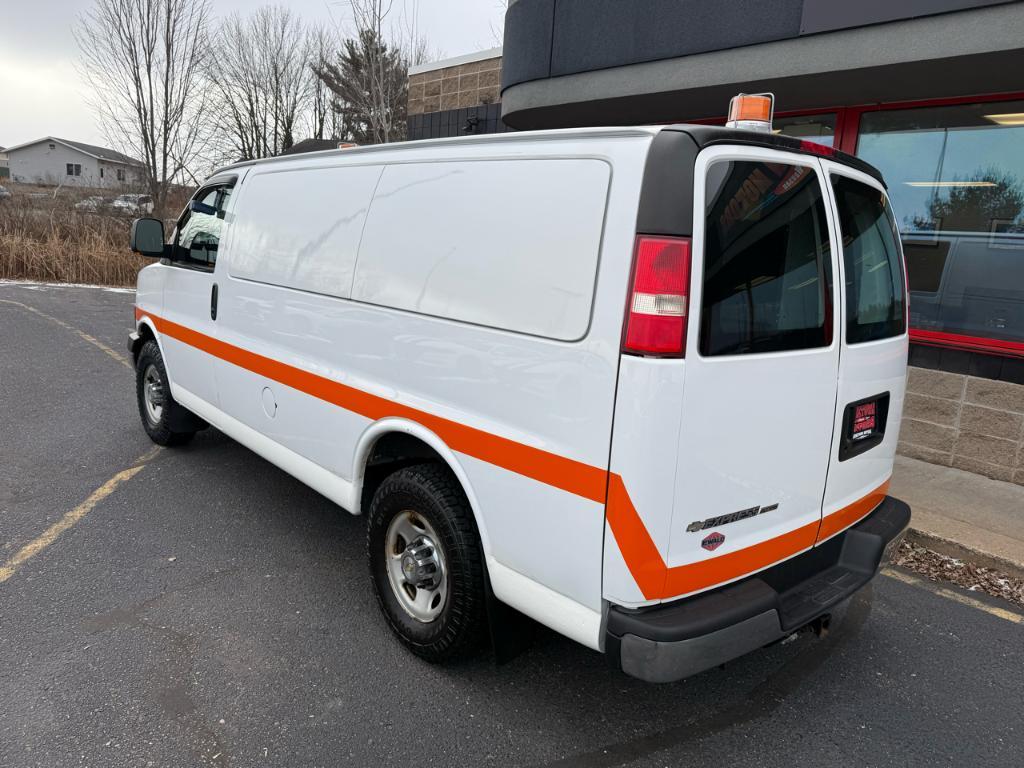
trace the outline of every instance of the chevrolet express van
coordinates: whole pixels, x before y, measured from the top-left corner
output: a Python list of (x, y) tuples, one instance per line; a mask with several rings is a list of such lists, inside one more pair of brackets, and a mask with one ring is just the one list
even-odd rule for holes
[(909, 507), (888, 495), (904, 397), (908, 339), (904, 266), (893, 216), (879, 172), (854, 157), (770, 133), (683, 125), (505, 134), (360, 148), (239, 163), (215, 173), (195, 194), (165, 246), (162, 223), (140, 218), (132, 227), (132, 248), (160, 260), (139, 272), (133, 351), (142, 426), (161, 445), (182, 444), (210, 424), (351, 512), (366, 516), (370, 579), (385, 618), (402, 642), (421, 657), (438, 662), (470, 652), (489, 633), (499, 643), (509, 607), (607, 656), (612, 665), (646, 681), (676, 681), (823, 622), (875, 574), (909, 522)]

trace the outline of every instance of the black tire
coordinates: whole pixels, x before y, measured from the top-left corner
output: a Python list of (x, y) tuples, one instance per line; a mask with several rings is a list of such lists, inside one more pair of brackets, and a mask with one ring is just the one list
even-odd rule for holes
[[(148, 340), (142, 347), (136, 360), (136, 388), (139, 413), (145, 430), (152, 441), (162, 446), (182, 445), (189, 442), (195, 435), (195, 431), (187, 431), (173, 430), (170, 425), (176, 423), (187, 422), (195, 418), (172, 398), (166, 370), (158, 344), (153, 340)], [(151, 373), (158, 377), (162, 393), (162, 406), (158, 419), (152, 416), (147, 406), (146, 398), (147, 376)]]
[[(367, 537), (367, 550), (371, 579), (378, 603), (391, 628), (405, 646), (418, 656), (432, 663), (439, 663), (469, 656), (478, 649), (485, 635), (486, 623), (483, 562), (477, 527), (463, 490), (448, 468), (438, 464), (421, 464), (396, 471), (385, 479), (374, 495), (369, 514)], [(386, 552), (389, 527), (396, 516), (409, 511), (427, 522), (439, 539), (445, 564), (447, 594), (440, 615), (429, 621), (417, 620), (401, 604), (389, 577)]]

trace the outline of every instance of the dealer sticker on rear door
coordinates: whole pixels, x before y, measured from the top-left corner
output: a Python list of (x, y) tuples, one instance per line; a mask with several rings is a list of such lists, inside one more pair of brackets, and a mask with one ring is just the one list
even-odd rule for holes
[(854, 441), (863, 439), (871, 436), (875, 432), (877, 423), (877, 402), (870, 402), (855, 406), (851, 438)]

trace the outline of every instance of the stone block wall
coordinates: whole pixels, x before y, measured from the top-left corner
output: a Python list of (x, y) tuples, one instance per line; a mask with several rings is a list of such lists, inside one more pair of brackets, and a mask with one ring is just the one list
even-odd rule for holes
[(467, 108), (499, 103), (500, 99), (501, 67), (502, 58), (498, 57), (469, 62), (410, 74), (408, 116)]
[(904, 455), (1024, 485), (1024, 385), (912, 366), (908, 370), (908, 386), (898, 452)]

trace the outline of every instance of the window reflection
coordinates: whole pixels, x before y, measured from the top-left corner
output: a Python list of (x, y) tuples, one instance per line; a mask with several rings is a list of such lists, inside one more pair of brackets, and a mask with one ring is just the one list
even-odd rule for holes
[(978, 337), (1024, 341), (1024, 101), (1018, 101), (868, 112), (861, 117), (858, 155), (881, 170), (889, 187), (889, 195), (902, 232), (911, 292), (911, 327)]
[(836, 114), (832, 114), (792, 117), (776, 117), (773, 122), (774, 128), (774, 133), (813, 142), (830, 147), (834, 146), (835, 138)]

